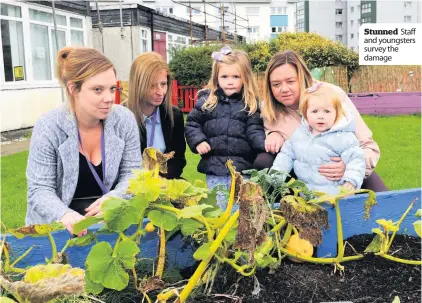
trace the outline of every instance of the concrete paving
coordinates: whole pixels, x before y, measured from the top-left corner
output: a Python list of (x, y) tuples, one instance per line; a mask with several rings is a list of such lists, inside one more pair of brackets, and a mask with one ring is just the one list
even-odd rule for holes
[(29, 149), (30, 139), (32, 128), (25, 128), (27, 129), (13, 130), (15, 131), (2, 132), (0, 138), (1, 138), (0, 142), (0, 146), (1, 156), (9, 155), (28, 150)]

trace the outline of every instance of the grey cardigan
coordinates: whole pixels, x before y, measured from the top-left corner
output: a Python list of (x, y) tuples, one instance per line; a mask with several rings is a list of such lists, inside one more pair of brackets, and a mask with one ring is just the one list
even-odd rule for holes
[[(72, 210), (68, 208), (73, 198), (77, 184), (79, 172), (79, 153), (77, 125), (75, 118), (66, 105), (62, 106), (43, 115), (36, 123), (33, 130), (26, 174), (28, 185), (28, 201), (26, 219), (26, 224), (49, 223), (60, 220), (64, 214)], [(138, 127), (133, 113), (128, 109), (119, 105), (113, 105), (112, 109), (104, 123), (104, 133), (106, 166), (105, 187), (110, 188), (118, 180), (115, 189), (106, 194), (106, 196), (125, 197), (128, 186), (128, 180), (132, 175), (132, 170), (141, 168), (141, 153)]]

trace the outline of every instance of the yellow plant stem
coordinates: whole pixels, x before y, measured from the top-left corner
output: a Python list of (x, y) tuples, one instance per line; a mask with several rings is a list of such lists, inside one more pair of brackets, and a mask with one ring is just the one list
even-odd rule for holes
[(140, 288), (139, 290), (138, 285), (137, 275), (134, 265), (132, 268), (132, 272), (134, 279), (134, 285), (136, 289), (140, 291)]
[(399, 258), (386, 254), (380, 253), (382, 254), (377, 254), (380, 256), (386, 259), (397, 262), (405, 264), (414, 265), (422, 265), (422, 261), (418, 260), (410, 260)]
[(50, 261), (50, 262), (55, 260), (55, 259), (57, 255), (57, 248), (53, 237), (52, 237), (51, 233), (48, 233), (47, 235), (49, 239), (52, 249), (52, 257)]
[(403, 214), (396, 225), (397, 226), (397, 230), (393, 232), (393, 233), (384, 252), (386, 254), (387, 254), (398, 229), (399, 229), (400, 225), (407, 215), (413, 206), (414, 204), (418, 199), (419, 198), (415, 198), (410, 204), (409, 206)]
[(176, 289), (173, 289), (165, 293), (161, 293), (157, 295), (157, 301), (161, 302), (165, 302), (169, 299), (175, 295), (177, 295), (177, 293)]
[(298, 253), (293, 253), (286, 249), (282, 247), (281, 246), (281, 251), (285, 254), (296, 259), (300, 259), (299, 260), (308, 262), (312, 263), (331, 264), (335, 262), (336, 262), (336, 258), (319, 258), (307, 257), (302, 255), (296, 254)]
[(8, 250), (4, 247), (3, 251), (5, 256), (5, 271), (7, 272), (12, 271), (10, 272), (23, 273), (25, 272), (25, 269), (20, 268), (16, 268), (10, 265), (10, 258)]
[(236, 177), (235, 179), (235, 174), (231, 172), (231, 186), (228, 204), (226, 209), (224, 213), (218, 218), (209, 218), (208, 221), (214, 229), (217, 229), (224, 225), (227, 221), (231, 214), (234, 203), (235, 189), (235, 183)]
[(286, 223), (286, 222), (287, 221), (283, 220), (281, 221), (274, 226), (270, 231), (273, 232), (278, 232), (282, 229), (280, 228), (283, 228)]
[[(283, 253), (293, 258), (312, 263), (329, 264), (333, 264), (338, 262), (337, 258), (320, 258), (308, 257), (294, 253), (293, 253), (288, 250), (284, 248), (280, 248)], [(357, 255), (355, 256), (351, 256), (342, 258), (342, 262), (352, 261), (357, 260), (363, 258), (363, 255)]]
[(292, 225), (292, 230), (294, 234), (298, 234), (298, 231), (296, 227)]
[(118, 239), (117, 238), (116, 243), (113, 250), (112, 256), (115, 257), (117, 253), (117, 249), (121, 241), (122, 237), (123, 232), (122, 234), (120, 231)]
[(159, 248), (159, 256), (157, 266), (156, 276), (158, 276), (161, 280), (163, 275), (164, 270), (165, 258), (166, 248), (165, 235), (165, 231), (163, 227), (160, 227), (159, 230), (160, 245)]
[(34, 246), (31, 246), (27, 251), (16, 259), (10, 266), (12, 268), (14, 268), (15, 265), (27, 255), (28, 255), (31, 250), (32, 250)]
[[(215, 256), (218, 260), (219, 262), (224, 263), (224, 262), (229, 264), (234, 268), (238, 271), (237, 272), (246, 277), (250, 276), (255, 273), (255, 272), (256, 266), (244, 265), (241, 266), (236, 264), (236, 262), (238, 258), (234, 259), (224, 258), (219, 257), (218, 254), (215, 254)], [(245, 271), (249, 269), (252, 269), (249, 271)]]
[(10, 258), (9, 253), (7, 248), (4, 244), (6, 240), (4, 239), (2, 242), (1, 251), (0, 249), (0, 254), (3, 253), (4, 253), (5, 257), (4, 256), (5, 260), (5, 266), (7, 269), (10, 265)]
[(224, 226), (221, 231), (218, 235), (216, 239), (212, 244), (210, 248), (210, 252), (208, 257), (201, 262), (194, 273), (189, 280), (188, 283), (183, 290), (180, 295), (180, 303), (184, 303), (189, 296), (193, 289), (197, 284), (202, 275), (208, 266), (209, 263), (213, 257), (218, 248), (219, 248), (225, 237), (238, 218), (239, 216), (239, 210), (237, 210), (230, 218)]
[(287, 242), (291, 235), (292, 229), (292, 224), (288, 223), (288, 224), (285, 231), (283, 238), (281, 240), (282, 247), (284, 247), (287, 243)]
[(204, 224), (206, 228), (207, 232), (208, 241), (213, 241), (214, 236), (214, 232), (210, 227), (210, 226), (207, 221), (205, 217), (201, 216), (197, 218), (201, 220), (200, 222)]
[(339, 202), (340, 201), (336, 200), (335, 210), (336, 210), (337, 231), (338, 245), (338, 252), (337, 257), (336, 259), (338, 263), (342, 262), (344, 255), (344, 249), (343, 238), (342, 225), (340, 209)]

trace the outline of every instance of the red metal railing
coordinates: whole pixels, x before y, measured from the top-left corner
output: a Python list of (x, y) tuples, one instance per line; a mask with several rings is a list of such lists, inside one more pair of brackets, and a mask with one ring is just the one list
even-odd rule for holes
[[(178, 85), (177, 80), (173, 80), (172, 87), (172, 104), (175, 106), (180, 108), (182, 112), (187, 113), (191, 111), (195, 105), (197, 98), (197, 93), (199, 88), (195, 86), (184, 86)], [(121, 81), (117, 81), (116, 86), (115, 100), (115, 104), (121, 104), (121, 94), (120, 89), (122, 86)]]
[(197, 97), (198, 87), (194, 86), (184, 86), (178, 85), (178, 84), (177, 80), (173, 80), (172, 87), (173, 85), (173, 94), (172, 101), (173, 105), (178, 107), (181, 108), (182, 112), (186, 113), (190, 112), (193, 108), (197, 100)]
[(116, 84), (115, 99), (115, 104), (120, 104), (121, 100), (120, 99), (121, 95), (120, 92), (121, 94), (120, 89), (120, 81), (118, 80)]

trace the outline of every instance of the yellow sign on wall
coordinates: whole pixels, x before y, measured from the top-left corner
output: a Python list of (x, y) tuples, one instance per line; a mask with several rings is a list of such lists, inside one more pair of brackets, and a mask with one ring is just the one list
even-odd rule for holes
[(25, 80), (24, 79), (24, 70), (23, 66), (15, 66), (14, 69), (14, 75), (15, 81)]

